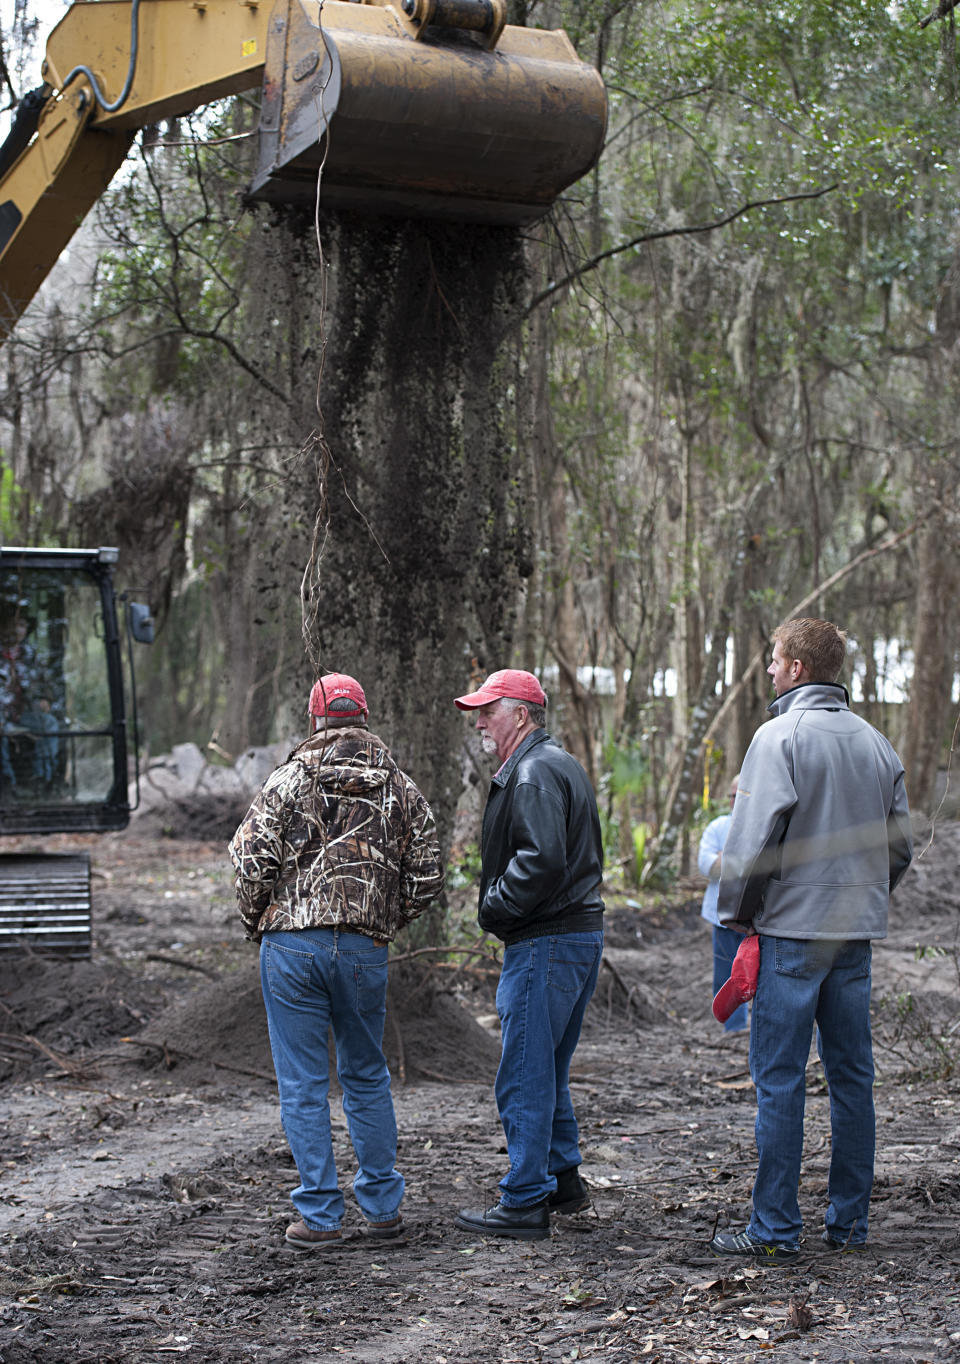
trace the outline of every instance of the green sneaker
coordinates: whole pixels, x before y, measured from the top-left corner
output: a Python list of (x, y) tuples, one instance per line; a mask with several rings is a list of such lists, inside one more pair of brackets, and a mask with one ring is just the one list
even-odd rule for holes
[(766, 1263), (785, 1263), (797, 1261), (800, 1253), (798, 1248), (780, 1244), (772, 1244), (756, 1241), (744, 1231), (739, 1233), (725, 1232), (717, 1232), (710, 1243), (710, 1250), (717, 1256), (748, 1256)]

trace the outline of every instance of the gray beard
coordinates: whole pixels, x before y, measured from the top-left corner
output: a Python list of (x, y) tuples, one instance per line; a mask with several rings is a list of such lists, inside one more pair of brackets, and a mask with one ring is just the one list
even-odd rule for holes
[(495, 741), (490, 735), (484, 734), (481, 737), (481, 747), (483, 752), (488, 755), (497, 755), (497, 746)]

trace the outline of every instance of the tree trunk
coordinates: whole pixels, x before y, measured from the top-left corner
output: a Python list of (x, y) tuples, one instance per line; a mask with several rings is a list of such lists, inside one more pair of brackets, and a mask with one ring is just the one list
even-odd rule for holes
[(941, 507), (918, 532), (913, 644), (914, 663), (903, 757), (910, 799), (916, 810), (933, 811), (938, 768), (944, 748), (956, 657), (955, 627), (958, 614), (956, 602), (958, 583), (956, 548), (951, 551), (947, 518)]
[[(302, 470), (302, 514), (309, 525), (323, 508), (317, 551), (304, 582), (308, 642), (316, 669), (355, 673), (367, 690), (371, 728), (382, 736), (433, 805), (445, 854), (449, 849), (461, 779), (459, 757), (469, 726), (452, 699), (469, 688), (473, 659), (484, 672), (502, 665), (509, 651), (521, 556), (520, 516), (505, 430), (504, 371), (509, 356), (502, 343), (524, 298), (519, 236), (513, 231), (422, 222), (363, 220), (331, 215), (320, 223), (332, 281), (326, 323), (331, 340), (321, 381), (320, 404), (329, 464), (318, 464), (319, 483)], [(302, 299), (320, 291), (312, 223), (292, 223), (279, 260), (298, 271)], [(316, 373), (302, 374), (301, 405), (312, 403)], [(304, 695), (311, 679), (304, 665)]]

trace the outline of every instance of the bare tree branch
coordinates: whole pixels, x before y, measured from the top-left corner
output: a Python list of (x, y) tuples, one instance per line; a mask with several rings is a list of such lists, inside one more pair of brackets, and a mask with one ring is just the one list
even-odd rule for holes
[(929, 24), (950, 14), (960, 1), (960, 0), (940, 0), (938, 7), (924, 18), (918, 21), (918, 24), (921, 29), (926, 28)]
[(597, 254), (559, 280), (553, 282), (533, 298), (524, 315), (529, 315), (543, 302), (568, 285), (594, 269), (605, 260), (645, 243), (670, 238), (711, 232), (727, 225), (752, 210), (796, 201), (816, 199), (838, 189), (838, 181), (818, 190), (793, 194), (765, 200), (748, 202), (724, 217), (711, 222), (675, 228), (667, 228), (642, 234)]
[[(815, 587), (783, 615), (784, 620), (795, 618), (822, 594), (826, 592), (868, 560), (893, 548), (913, 534), (927, 517), (920, 517), (902, 531), (878, 545), (864, 551)], [(768, 648), (766, 643), (753, 657), (740, 677), (727, 693), (701, 739), (701, 747), (711, 739), (734, 703), (766, 656)]]

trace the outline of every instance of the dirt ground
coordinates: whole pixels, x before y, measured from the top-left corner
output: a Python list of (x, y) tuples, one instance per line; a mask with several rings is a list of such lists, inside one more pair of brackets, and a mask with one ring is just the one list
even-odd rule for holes
[[(890, 938), (874, 949), (879, 1161), (867, 1254), (830, 1256), (819, 1244), (829, 1152), (827, 1100), (816, 1056), (810, 1062), (802, 1206), (808, 1235), (800, 1262), (773, 1270), (715, 1260), (706, 1247), (716, 1224), (743, 1225), (752, 1184), (754, 1106), (743, 1036), (726, 1037), (710, 1015), (710, 948), (695, 882), (679, 886), (669, 905), (610, 894), (606, 962), (573, 1070), (592, 1210), (556, 1221), (550, 1240), (522, 1244), (485, 1240), (454, 1229), (457, 1208), (491, 1203), (506, 1159), (491, 1088), (499, 1045), (491, 1020), (495, 962), (484, 956), (424, 971), (425, 956), (395, 964), (386, 1037), (394, 1071), (408, 1231), (401, 1245), (373, 1247), (355, 1235), (341, 1254), (321, 1258), (292, 1251), (282, 1242), (295, 1175), (280, 1127), (252, 946), (240, 938), (223, 844), (126, 833), (97, 839), (50, 840), (57, 849), (89, 845), (94, 862), (95, 948), (90, 962), (0, 961), (0, 1103), (5, 1116), (0, 1153), (0, 1362), (154, 1363), (180, 1355), (208, 1364), (319, 1360), (522, 1364), (550, 1360), (743, 1362), (884, 1360), (902, 1364), (960, 1359), (960, 1117), (955, 1062), (960, 1021), (960, 825), (944, 824), (895, 897)], [(334, 1104), (335, 1141), (352, 1230), (360, 1220), (349, 1190), (351, 1154), (341, 1111)]]

